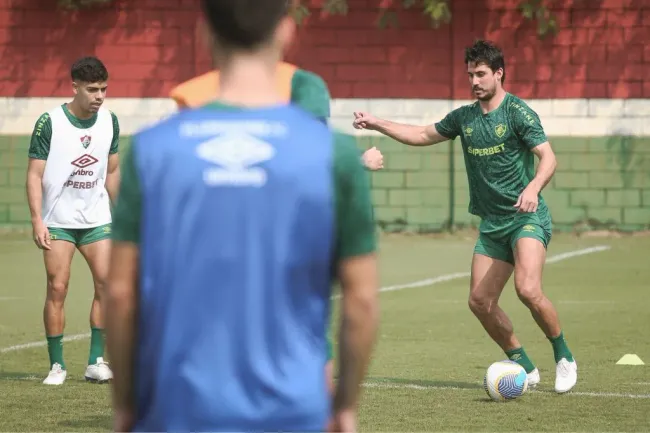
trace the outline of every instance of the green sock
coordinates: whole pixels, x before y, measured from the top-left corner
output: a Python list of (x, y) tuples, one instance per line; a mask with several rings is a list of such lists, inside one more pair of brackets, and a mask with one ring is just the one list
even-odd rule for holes
[(88, 365), (92, 365), (96, 363), (98, 357), (103, 357), (104, 353), (104, 332), (102, 328), (91, 328), (90, 352), (89, 354)]
[(519, 348), (515, 349), (505, 352), (508, 358), (509, 359), (518, 363), (525, 369), (526, 373), (531, 373), (535, 368), (534, 364), (531, 361), (522, 346)]
[(562, 358), (566, 358), (568, 362), (573, 362), (574, 360), (573, 356), (564, 338), (563, 332), (559, 332), (561, 333), (556, 337), (548, 338), (552, 345), (554, 353), (555, 361), (557, 364)]
[(56, 363), (60, 364), (65, 371), (66, 367), (63, 358), (63, 334), (55, 336), (46, 336), (50, 363), (50, 368)]

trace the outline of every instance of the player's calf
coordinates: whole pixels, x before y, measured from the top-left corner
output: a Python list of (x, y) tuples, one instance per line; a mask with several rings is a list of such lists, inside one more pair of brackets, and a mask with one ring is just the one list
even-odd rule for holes
[(547, 337), (559, 335), (560, 331), (559, 321), (556, 310), (550, 300), (543, 294), (541, 286), (541, 280), (527, 280), (522, 283), (516, 275), (515, 280), (515, 286), (517, 295), (523, 304), (530, 310), (531, 314), (539, 326), (543, 331)]
[(67, 293), (68, 284), (66, 280), (48, 279), (46, 298), (43, 313), (44, 322), (50, 367), (50, 371), (43, 383), (50, 385), (61, 385), (65, 381), (66, 375), (66, 367), (63, 355), (63, 337), (65, 316), (64, 313), (64, 304)]
[(47, 290), (44, 309), (44, 324), (47, 335), (55, 335), (63, 333), (64, 323), (64, 305), (68, 290), (68, 281), (63, 279), (48, 278), (47, 285)]
[[(501, 348), (509, 359), (520, 364), (534, 382), (536, 368), (519, 342), (514, 333), (513, 325), (508, 317), (498, 304), (501, 293), (513, 270), (512, 263), (488, 256), (489, 252), (480, 250), (490, 242), (489, 238), (481, 237), (477, 243), (479, 250), (474, 256), (472, 266), (472, 272), (469, 301), (469, 308), (479, 320), (488, 334)], [(489, 249), (494, 252), (494, 247)]]
[(475, 251), (472, 262), (471, 272), (470, 291), (468, 301), (468, 305), (470, 309), (481, 322), (492, 317), (498, 316), (501, 310), (498, 304), (502, 291), (512, 272), (512, 265), (484, 254)]
[(91, 334), (89, 350), (88, 367), (97, 364), (99, 359), (103, 358), (105, 349), (105, 341), (104, 330), (102, 325), (101, 310), (101, 300), (96, 282), (95, 295), (92, 302), (90, 314), (90, 322)]
[(94, 285), (94, 295), (91, 306), (89, 322), (90, 322), (91, 333), (88, 362), (85, 377), (89, 382), (105, 383), (112, 379), (112, 372), (104, 360), (105, 344), (102, 311), (102, 307), (105, 297), (105, 290), (108, 270), (110, 246), (110, 241), (108, 237), (110, 233), (110, 226), (106, 225), (89, 230), (86, 234), (83, 245), (79, 246), (79, 250), (86, 260), (92, 273)]
[(529, 309), (534, 319), (547, 337), (556, 336), (560, 334), (559, 320), (555, 308), (542, 291), (542, 273), (546, 255), (545, 245), (536, 238), (521, 238), (516, 241), (514, 280), (516, 292), (519, 298)]
[(63, 357), (63, 339), (65, 319), (64, 305), (67, 294), (70, 274), (70, 265), (75, 249), (74, 244), (60, 240), (53, 240), (50, 245), (50, 249), (44, 251), (44, 259), (47, 278), (46, 291), (46, 297), (43, 310), (43, 319), (46, 336), (50, 370), (43, 383), (50, 385), (62, 385), (66, 378), (66, 367)]
[(549, 299), (544, 294), (542, 288), (542, 271), (546, 255), (545, 245), (536, 238), (521, 238), (517, 240), (515, 252), (515, 287), (519, 298), (529, 309), (533, 317), (553, 346), (554, 356), (556, 364), (556, 373), (555, 390), (559, 393), (567, 392), (574, 387), (577, 381), (577, 365), (563, 335), (556, 309)]
[(67, 292), (67, 282), (57, 281), (48, 281), (46, 300), (44, 310), (44, 319), (46, 331), (46, 336), (50, 366), (50, 370), (47, 377), (44, 379), (43, 384), (48, 385), (61, 385), (65, 382), (67, 375), (66, 367), (63, 356), (63, 337), (64, 315), (64, 303)]

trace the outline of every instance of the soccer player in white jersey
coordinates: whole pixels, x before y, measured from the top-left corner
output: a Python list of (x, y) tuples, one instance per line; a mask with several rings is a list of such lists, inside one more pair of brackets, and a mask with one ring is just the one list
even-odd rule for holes
[(43, 315), (51, 370), (43, 383), (49, 385), (62, 385), (68, 375), (63, 357), (64, 303), (67, 294), (71, 263), (75, 250), (79, 250), (89, 266), (94, 282), (94, 294), (90, 314), (91, 339), (88, 363), (85, 373), (86, 381), (104, 383), (112, 379), (112, 373), (104, 359), (104, 338), (100, 304), (102, 289), (106, 280), (109, 262), (111, 227), (110, 201), (115, 201), (119, 183), (119, 162), (118, 158), (119, 124), (116, 115), (102, 106), (106, 96), (108, 73), (103, 63), (95, 57), (83, 57), (72, 65), (71, 75), (74, 97), (71, 102), (65, 103), (41, 115), (37, 121), (31, 138), (27, 176), (27, 192), (35, 243), (43, 252), (47, 281), (47, 291)]

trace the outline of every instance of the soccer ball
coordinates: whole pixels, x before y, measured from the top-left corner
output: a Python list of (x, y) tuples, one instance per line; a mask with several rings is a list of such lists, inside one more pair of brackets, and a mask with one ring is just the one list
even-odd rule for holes
[(484, 389), (492, 400), (501, 402), (515, 399), (521, 396), (527, 391), (528, 385), (527, 373), (523, 367), (514, 361), (505, 360), (496, 362), (489, 366), (484, 378)]

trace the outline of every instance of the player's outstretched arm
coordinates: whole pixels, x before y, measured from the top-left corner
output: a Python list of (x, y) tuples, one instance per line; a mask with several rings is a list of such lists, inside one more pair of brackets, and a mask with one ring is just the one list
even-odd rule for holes
[(369, 113), (355, 111), (353, 125), (357, 129), (362, 129), (375, 130), (404, 144), (412, 146), (426, 146), (449, 140), (450, 139), (440, 134), (433, 124), (425, 126), (411, 125), (394, 122), (376, 117)]
[(115, 431), (130, 431), (134, 413), (134, 376), (133, 371), (137, 326), (136, 328), (138, 278), (140, 217), (141, 211), (141, 197), (134, 157), (133, 146), (125, 155), (123, 171), (114, 213), (112, 232), (113, 240), (108, 282), (104, 296), (104, 311), (106, 335), (106, 345), (114, 375), (112, 384)]
[(361, 386), (367, 371), (374, 346), (379, 320), (378, 279), (374, 214), (370, 197), (369, 173), (363, 167), (353, 136), (342, 136), (337, 141), (335, 162), (336, 180), (337, 256), (338, 260), (337, 267), (342, 293), (341, 310), (339, 378), (334, 398), (334, 415), (329, 429), (335, 431), (356, 431), (356, 408), (360, 393)]

